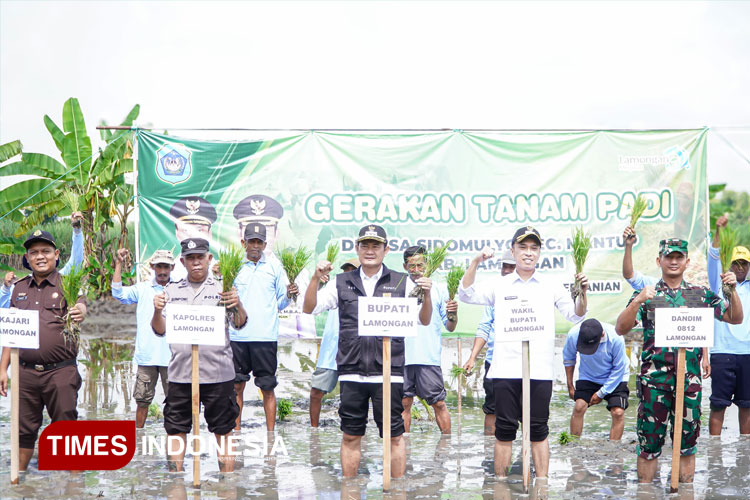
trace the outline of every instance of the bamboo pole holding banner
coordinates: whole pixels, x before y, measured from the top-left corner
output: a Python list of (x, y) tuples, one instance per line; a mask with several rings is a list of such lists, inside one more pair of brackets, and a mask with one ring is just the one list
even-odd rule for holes
[[(462, 401), (462, 393), (461, 391), (463, 370), (458, 376), (457, 398), (458, 412), (457, 432), (460, 436), (461, 430)], [(462, 364), (461, 341), (460, 337), (457, 337), (457, 355), (458, 367), (462, 368), (463, 364)]]
[(11, 461), (10, 484), (15, 485), (19, 483), (19, 463), (20, 459), (19, 454), (19, 392), (20, 384), (19, 353), (18, 348), (10, 348), (11, 381), (12, 385), (11, 390)]
[(676, 379), (675, 407), (674, 412), (672, 466), (670, 489), (672, 494), (678, 492), (679, 481), (682, 433), (683, 420), (685, 373), (686, 369), (685, 365), (686, 347), (679, 347), (677, 355)]
[(530, 481), (530, 364), (529, 341), (524, 339), (522, 342), (522, 467), (523, 487), (524, 493), (528, 493)]
[(193, 445), (194, 456), (193, 457), (193, 487), (200, 488), (200, 451), (199, 438), (200, 434), (199, 421), (200, 407), (199, 384), (199, 346), (193, 343), (192, 348), (192, 377), (191, 381), (192, 403), (192, 412), (193, 434), (194, 438)]
[(391, 385), (390, 381), (391, 375), (391, 337), (383, 337), (383, 419), (383, 491), (390, 491), (391, 475)]

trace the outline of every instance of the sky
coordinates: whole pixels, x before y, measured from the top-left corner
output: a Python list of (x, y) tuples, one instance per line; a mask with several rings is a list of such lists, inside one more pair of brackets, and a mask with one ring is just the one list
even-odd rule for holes
[[(98, 121), (119, 122), (136, 102), (142, 106), (138, 125), (165, 128), (384, 128), (515, 129), (712, 128), (709, 137), (709, 183), (727, 182), (730, 189), (750, 191), (750, 2), (285, 2), (220, 2), (0, 1), (0, 143), (21, 139), (25, 150), (57, 155), (55, 147), (42, 122), (45, 113), (60, 123), (63, 102), (72, 95), (80, 100), (91, 136)], [(179, 133), (185, 136), (237, 139), (243, 133)]]

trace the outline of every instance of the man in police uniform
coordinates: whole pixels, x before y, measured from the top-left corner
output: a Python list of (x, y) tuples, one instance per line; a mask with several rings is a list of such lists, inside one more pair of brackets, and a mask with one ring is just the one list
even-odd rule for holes
[[(217, 219), (217, 214), (215, 209), (212, 204), (202, 197), (196, 196), (189, 196), (177, 200), (172, 206), (170, 210), (170, 218), (175, 222), (175, 233), (178, 243), (190, 238), (201, 238), (210, 242), (213, 241), (212, 232), (212, 225)], [(187, 277), (187, 271), (179, 260), (171, 274), (172, 281), (178, 281)]]
[[(69, 306), (63, 297), (60, 273), (56, 270), (60, 253), (51, 234), (37, 229), (24, 242), (25, 252), (22, 265), (33, 272), (14, 284), (9, 307), (39, 311), (39, 349), (20, 349), (19, 412), (19, 470), (25, 471), (32, 456), (39, 429), (41, 425), (45, 406), (52, 422), (63, 420), (77, 420), (77, 396), (82, 382), (76, 366), (78, 343), (66, 340), (62, 333), (65, 326), (63, 318), (69, 312), (74, 321), (81, 322), (86, 314), (86, 305), (82, 296), (75, 305)], [(10, 360), (10, 348), (3, 348), (0, 364), (0, 394), (6, 397), (8, 382), (7, 368)]]
[[(264, 225), (266, 230), (266, 245), (264, 253), (269, 262), (280, 263), (275, 253), (279, 234), (279, 223), (285, 213), (281, 204), (273, 198), (260, 194), (253, 194), (243, 199), (234, 207), (233, 214), (238, 223), (240, 239), (243, 239), (245, 228), (249, 223), (260, 223)], [(301, 301), (295, 302), (291, 301), (279, 314), (279, 325), (278, 332), (279, 336), (296, 338), (298, 337), (313, 338), (317, 337), (314, 317), (301, 313)], [(300, 290), (305, 290), (310, 280), (310, 272), (305, 268), (296, 278), (295, 283)]]
[[(640, 320), (643, 326), (643, 348), (641, 353), (640, 402), (637, 414), (638, 454), (637, 463), (638, 479), (639, 483), (652, 483), (658, 468), (658, 461), (667, 432), (667, 423), (674, 420), (674, 410), (676, 379), (676, 348), (655, 348), (655, 307), (710, 307), (714, 309), (714, 317), (731, 324), (741, 324), (743, 319), (742, 305), (736, 293), (732, 295), (729, 309), (720, 297), (706, 287), (689, 284), (683, 280), (683, 275), (689, 264), (687, 241), (673, 238), (660, 241), (659, 252), (656, 262), (661, 269), (662, 276), (655, 286), (645, 286), (643, 290), (634, 292), (626, 308), (617, 319), (616, 330), (619, 335), (626, 335)], [(700, 429), (701, 403), (701, 364), (706, 377), (710, 375), (710, 366), (708, 362), (707, 349), (692, 348), (686, 350), (685, 414), (680, 445), (680, 482), (692, 482), (695, 466), (695, 456)], [(730, 271), (721, 275), (721, 283), (736, 284), (736, 276)]]
[[(181, 242), (181, 260), (188, 272), (187, 278), (167, 284), (163, 292), (153, 296), (154, 310), (151, 323), (154, 332), (158, 337), (166, 334), (165, 306), (169, 303), (184, 305), (224, 305), (230, 313), (232, 325), (236, 328), (243, 327), (247, 320), (247, 315), (235, 289), (223, 293), (221, 282), (212, 276), (210, 271), (212, 256), (209, 252), (209, 242), (201, 238), (189, 238)], [(227, 329), (225, 329), (225, 341), (223, 346), (199, 345), (199, 395), (209, 431), (215, 434), (219, 446), (217, 450), (220, 472), (231, 472), (235, 466), (227, 437), (231, 434), (239, 408), (235, 399), (233, 358)], [(184, 443), (192, 425), (192, 398), (191, 393), (192, 371), (192, 349), (190, 344), (169, 344), (172, 353), (168, 369), (169, 384), (164, 412), (164, 424), (167, 434), (178, 436)], [(169, 454), (168, 460), (170, 471), (182, 471), (185, 448), (179, 453)]]
[[(357, 255), (361, 264), (359, 269), (337, 275), (335, 284), (318, 291), (320, 280), (332, 270), (331, 263), (326, 261), (318, 263), (312, 280), (306, 289), (303, 308), (304, 312), (317, 314), (325, 310), (339, 309), (339, 339), (336, 359), (341, 393), (339, 413), (343, 435), (341, 449), (342, 472), (345, 477), (355, 476), (361, 457), (360, 442), (366, 431), (370, 401), (373, 407), (374, 419), (382, 437), (383, 418), (382, 341), (380, 337), (358, 336), (358, 301), (361, 296), (378, 297), (384, 296), (405, 297), (409, 275), (388, 269), (382, 262), (389, 249), (385, 230), (376, 224), (361, 227), (356, 245)], [(406, 453), (403, 437), (404, 425), (402, 415), (404, 348), (404, 338), (392, 338), (391, 414), (391, 446), (392, 452), (391, 469), (393, 477), (400, 477), (405, 473)], [(424, 289), (425, 295), (419, 314), (419, 322), (423, 325), (429, 325), (432, 317), (431, 279), (422, 277), (415, 282)]]

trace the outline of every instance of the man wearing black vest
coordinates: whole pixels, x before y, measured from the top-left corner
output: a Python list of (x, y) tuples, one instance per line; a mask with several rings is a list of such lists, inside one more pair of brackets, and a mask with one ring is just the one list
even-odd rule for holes
[[(383, 260), (389, 249), (385, 229), (376, 225), (368, 225), (360, 229), (356, 249), (361, 266), (355, 270), (337, 275), (335, 282), (318, 291), (320, 279), (332, 270), (331, 262), (323, 261), (318, 264), (304, 296), (303, 312), (317, 314), (325, 310), (339, 309), (339, 340), (336, 360), (341, 391), (339, 413), (343, 435), (341, 449), (342, 472), (345, 477), (355, 476), (360, 462), (361, 455), (360, 444), (366, 429), (369, 403), (372, 399), (374, 418), (382, 438), (383, 433), (382, 404), (383, 389), (382, 370), (382, 337), (360, 337), (358, 333), (358, 298), (364, 296), (387, 297), (404, 297), (409, 277), (405, 274), (391, 270), (383, 265)], [(391, 469), (394, 479), (404, 475), (406, 463), (406, 450), (402, 436), (404, 429), (402, 414), (404, 350), (404, 338), (392, 338), (391, 374)], [(421, 278), (415, 282), (425, 290), (425, 297), (419, 313), (419, 322), (424, 325), (431, 324), (432, 304), (429, 292), (432, 284), (430, 278)]]

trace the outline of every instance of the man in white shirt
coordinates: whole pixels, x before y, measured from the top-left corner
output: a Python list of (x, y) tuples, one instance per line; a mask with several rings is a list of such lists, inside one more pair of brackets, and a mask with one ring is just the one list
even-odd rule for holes
[[(505, 477), (512, 457), (512, 442), (515, 438), (522, 407), (522, 374), (521, 341), (507, 342), (502, 337), (525, 331), (530, 333), (530, 394), (531, 404), (530, 427), (531, 450), (537, 478), (547, 478), (549, 465), (548, 422), (552, 387), (555, 331), (554, 307), (568, 320), (575, 323), (581, 321), (586, 314), (588, 281), (582, 273), (575, 276), (581, 285), (582, 294), (574, 302), (562, 283), (534, 271), (541, 254), (542, 241), (539, 232), (529, 225), (518, 229), (513, 237), (511, 250), (517, 266), (513, 273), (474, 285), (478, 264), (494, 256), (492, 249), (483, 249), (470, 263), (458, 292), (462, 302), (496, 307), (494, 330), (495, 342), (505, 342), (502, 346), (498, 344), (493, 356), (489, 377), (494, 383), (496, 417), (494, 467), (496, 476)], [(534, 313), (526, 317), (529, 321), (520, 325), (511, 321), (518, 318), (518, 308), (532, 308)]]
[[(336, 361), (341, 391), (339, 413), (343, 435), (341, 449), (342, 472), (345, 477), (355, 477), (361, 458), (360, 442), (366, 431), (370, 401), (372, 401), (373, 415), (382, 439), (383, 433), (383, 374), (382, 337), (359, 336), (358, 321), (358, 297), (404, 297), (407, 292), (408, 275), (391, 270), (382, 264), (389, 249), (385, 230), (376, 224), (361, 227), (356, 246), (357, 255), (361, 265), (359, 269), (337, 275), (335, 281), (318, 292), (320, 279), (332, 270), (331, 262), (323, 261), (318, 264), (304, 296), (303, 312), (317, 314), (325, 310), (337, 309), (339, 313), (339, 337)], [(391, 369), (391, 472), (394, 479), (404, 475), (406, 464), (406, 450), (403, 438), (404, 424), (402, 413), (404, 350), (404, 339), (394, 337), (391, 341), (392, 346)], [(430, 278), (420, 278), (415, 282), (425, 290), (425, 296), (418, 315), (421, 325), (429, 325), (432, 317), (431, 282)]]

